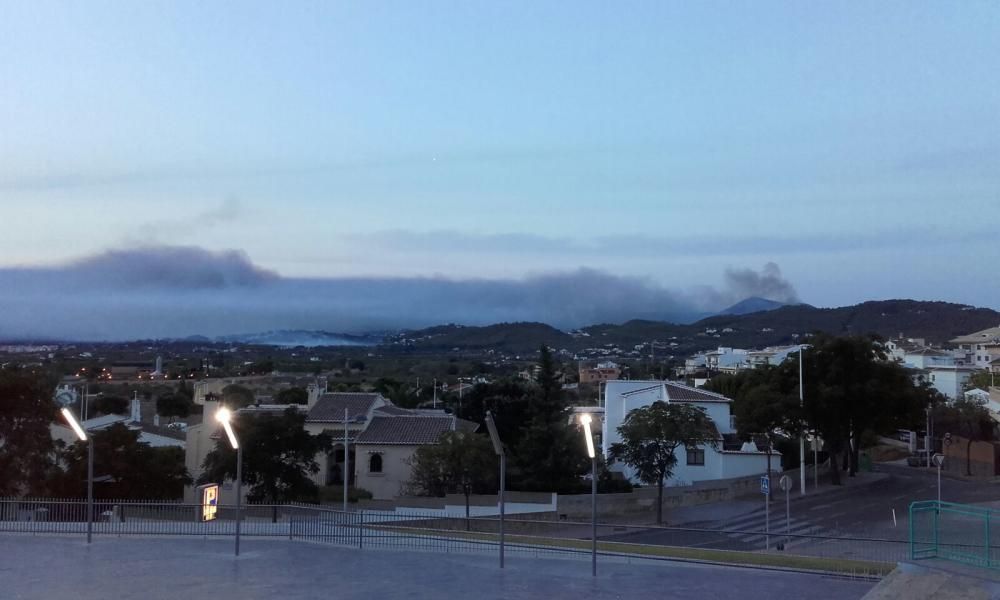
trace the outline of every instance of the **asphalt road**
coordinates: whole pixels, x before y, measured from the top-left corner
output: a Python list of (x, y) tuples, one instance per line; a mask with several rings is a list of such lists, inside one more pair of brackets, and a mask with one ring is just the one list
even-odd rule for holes
[[(888, 476), (876, 483), (797, 498), (793, 492), (790, 504), (789, 532), (803, 537), (790, 537), (790, 547), (824, 546), (822, 554), (865, 557), (863, 552), (852, 549), (853, 554), (847, 554), (844, 548), (855, 545), (823, 541), (822, 536), (904, 541), (908, 539), (908, 508), (912, 501), (937, 499), (937, 471), (892, 464), (879, 464), (876, 469)], [(769, 528), (766, 523), (763, 501), (752, 500), (735, 503), (733, 514), (723, 518), (713, 518), (721, 511), (704, 508), (705, 519), (699, 519), (697, 510), (687, 512), (683, 523), (671, 523), (672, 529), (640, 529), (601, 538), (625, 542), (738, 550), (760, 550), (785, 541), (782, 535), (786, 529), (784, 496), (779, 493), (771, 504)], [(942, 477), (942, 500), (961, 503), (976, 503), (1000, 500), (1000, 485)], [(869, 544), (868, 552), (873, 559), (901, 559), (906, 555), (904, 544)], [(730, 533), (712, 533), (701, 531), (683, 531), (687, 529), (725, 530)]]

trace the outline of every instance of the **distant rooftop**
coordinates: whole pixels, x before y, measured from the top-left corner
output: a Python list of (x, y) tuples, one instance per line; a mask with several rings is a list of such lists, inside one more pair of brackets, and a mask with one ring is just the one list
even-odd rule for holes
[(377, 416), (373, 418), (365, 430), (358, 436), (357, 443), (362, 444), (423, 445), (435, 443), (443, 432), (455, 430), (458, 419), (452, 416)]
[(320, 423), (344, 423), (345, 408), (348, 413), (348, 421), (355, 421), (365, 419), (373, 407), (384, 407), (388, 402), (378, 393), (328, 393), (322, 395), (308, 413), (307, 422)]

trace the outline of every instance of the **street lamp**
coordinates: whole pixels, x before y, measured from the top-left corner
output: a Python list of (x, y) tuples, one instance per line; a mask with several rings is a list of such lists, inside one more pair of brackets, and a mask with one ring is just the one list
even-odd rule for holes
[(495, 425), (492, 412), (487, 410), (485, 420), (495, 452), (499, 457), (499, 534), (500, 544), (499, 548), (500, 562), (500, 568), (504, 568), (505, 543), (504, 536), (505, 496), (505, 476), (506, 462), (504, 449)]
[(63, 416), (80, 441), (87, 442), (88, 448), (87, 503), (87, 544), (91, 543), (92, 539), (93, 495), (93, 439), (88, 436), (80, 424), (66, 406), (61, 409)]
[(235, 490), (236, 496), (236, 521), (235, 544), (235, 555), (239, 556), (241, 517), (241, 492), (242, 470), (242, 448), (239, 444), (231, 424), (232, 414), (230, 410), (225, 407), (221, 407), (216, 413), (215, 417), (217, 421), (221, 423), (226, 433), (232, 448), (237, 451), (237, 461), (236, 484)]
[(587, 450), (588, 455), (591, 459), (592, 465), (592, 576), (596, 576), (597, 572), (597, 467), (597, 463), (592, 431), (591, 430), (592, 416), (588, 413), (580, 414), (579, 421), (584, 430)]

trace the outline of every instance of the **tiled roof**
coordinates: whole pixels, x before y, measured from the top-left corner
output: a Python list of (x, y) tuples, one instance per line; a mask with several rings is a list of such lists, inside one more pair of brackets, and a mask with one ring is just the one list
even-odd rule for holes
[(415, 414), (413, 410), (403, 408), (388, 404), (390, 405), (381, 406), (376, 408), (376, 415), (383, 415), (394, 416), (405, 415), (410, 415)]
[(921, 347), (918, 349), (913, 350), (906, 353), (912, 355), (935, 356), (948, 356), (952, 355), (948, 352), (928, 347)]
[(476, 432), (479, 428), (479, 424), (475, 422), (462, 419), (457, 419), (456, 422), (455, 429), (462, 432), (472, 433)]
[(664, 382), (670, 401), (716, 402), (731, 403), (732, 400), (723, 395), (692, 387), (674, 382)]
[(442, 433), (454, 430), (456, 419), (451, 416), (375, 416), (363, 432), (358, 436), (357, 444), (385, 444), (416, 445), (435, 444)]
[(344, 409), (348, 410), (348, 420), (353, 421), (365, 418), (372, 406), (385, 401), (381, 395), (376, 393), (329, 393), (321, 396), (310, 410), (307, 417), (307, 422), (325, 422), (344, 423)]
[(1000, 337), (1000, 327), (994, 327), (977, 332), (957, 337), (951, 340), (950, 343), (955, 344), (967, 343), (980, 344), (986, 344), (991, 342), (995, 339)]

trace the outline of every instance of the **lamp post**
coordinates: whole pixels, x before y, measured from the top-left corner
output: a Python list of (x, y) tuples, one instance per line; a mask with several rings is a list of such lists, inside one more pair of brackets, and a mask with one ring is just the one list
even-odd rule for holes
[(232, 448), (237, 451), (237, 466), (235, 492), (236, 494), (236, 515), (235, 538), (235, 555), (239, 557), (241, 518), (241, 493), (242, 471), (242, 448), (238, 442), (231, 424), (232, 414), (227, 407), (222, 407), (216, 413), (216, 418), (223, 426)]
[(591, 459), (592, 465), (592, 576), (596, 577), (597, 571), (597, 464), (596, 455), (591, 428), (591, 424), (593, 419), (590, 414), (585, 413), (579, 416), (579, 421), (584, 430), (588, 455)]
[(92, 540), (93, 498), (93, 439), (87, 434), (68, 408), (64, 407), (61, 411), (65, 419), (79, 439), (81, 441), (87, 442), (88, 448), (87, 487), (87, 543), (90, 544)]
[(345, 520), (348, 507), (350, 475), (350, 466), (349, 451), (348, 432), (349, 409), (345, 407), (344, 414), (344, 468), (343, 485), (343, 507), (342, 509), (345, 514)]
[(504, 528), (505, 512), (505, 454), (502, 443), (499, 437), (491, 411), (487, 411), (485, 420), (495, 452), (499, 458), (499, 544), (499, 551), (500, 569), (504, 568), (505, 550)]
[[(804, 426), (800, 431), (799, 449), (800, 471), (800, 495), (805, 495), (806, 491), (805, 441)], [(800, 411), (804, 411), (804, 390), (803, 367), (805, 347), (800, 344), (799, 355), (799, 389)]]

